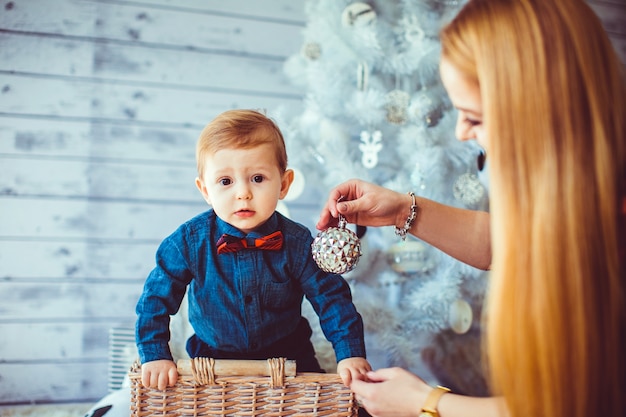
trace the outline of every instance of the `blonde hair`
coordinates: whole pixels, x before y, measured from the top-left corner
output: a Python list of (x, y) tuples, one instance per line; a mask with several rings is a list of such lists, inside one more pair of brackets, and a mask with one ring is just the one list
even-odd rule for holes
[(236, 109), (223, 112), (205, 126), (198, 139), (196, 149), (196, 158), (198, 175), (202, 179), (206, 156), (211, 155), (222, 149), (230, 148), (249, 149), (264, 144), (271, 144), (274, 148), (277, 163), (281, 173), (285, 172), (287, 168), (287, 154), (283, 136), (277, 125), (269, 118), (260, 112), (255, 110)]
[(486, 352), (494, 395), (503, 395), (511, 416), (583, 417), (591, 415), (624, 416), (626, 301), (624, 253), (619, 251), (626, 233), (624, 227), (626, 111), (626, 92), (623, 69), (599, 20), (583, 0), (471, 0), (441, 33), (442, 56), (479, 85), (483, 109), (483, 121), (489, 147), (493, 260), (487, 305)]

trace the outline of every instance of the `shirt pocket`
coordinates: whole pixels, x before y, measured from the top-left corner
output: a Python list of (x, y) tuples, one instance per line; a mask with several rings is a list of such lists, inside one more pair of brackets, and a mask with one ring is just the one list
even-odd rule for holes
[(277, 282), (269, 279), (262, 285), (262, 298), (263, 308), (270, 311), (282, 311), (293, 307), (302, 299), (301, 292), (290, 280), (282, 282)]

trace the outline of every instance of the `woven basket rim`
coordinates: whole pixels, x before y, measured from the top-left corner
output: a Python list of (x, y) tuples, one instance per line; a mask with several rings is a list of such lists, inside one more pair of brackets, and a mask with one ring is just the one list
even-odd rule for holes
[[(253, 374), (259, 374), (260, 368), (275, 366), (274, 372), (278, 369), (282, 371), (279, 384), (276, 383), (276, 375), (199, 375), (199, 370), (180, 373), (176, 385), (160, 390), (144, 387), (141, 381), (141, 364), (135, 361), (129, 372), (131, 384), (131, 417), (166, 416), (250, 416), (272, 416), (281, 417), (314, 416), (353, 417), (357, 416), (358, 408), (352, 392), (343, 383), (338, 374), (309, 372), (297, 373), (287, 376), (284, 373), (287, 361), (282, 358), (271, 358), (266, 361), (258, 361), (253, 364)], [(209, 358), (194, 358), (188, 363), (178, 361), (179, 368), (184, 370), (193, 363), (204, 372), (211, 368), (215, 370), (216, 361)], [(243, 360), (234, 360), (236, 365), (248, 366), (251, 362)]]

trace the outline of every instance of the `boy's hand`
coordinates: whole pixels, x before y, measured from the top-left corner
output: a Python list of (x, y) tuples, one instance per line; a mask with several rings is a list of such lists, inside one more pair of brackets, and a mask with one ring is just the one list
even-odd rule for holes
[(372, 370), (371, 366), (365, 358), (359, 357), (354, 357), (350, 358), (347, 358), (340, 361), (337, 366), (337, 372), (340, 376), (344, 384), (349, 387), (353, 380), (358, 380), (367, 381), (367, 373)]
[(177, 366), (172, 360), (157, 360), (156, 361), (152, 361), (142, 364), (142, 383), (145, 388), (157, 388), (160, 390), (165, 390), (167, 386), (172, 386), (176, 384), (178, 377)]

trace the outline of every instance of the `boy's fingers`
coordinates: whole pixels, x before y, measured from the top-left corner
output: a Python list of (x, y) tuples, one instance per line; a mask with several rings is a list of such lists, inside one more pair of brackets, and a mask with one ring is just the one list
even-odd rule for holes
[(169, 380), (168, 375), (164, 373), (163, 373), (159, 376), (158, 381), (158, 389), (161, 390), (165, 390), (167, 387)]
[(142, 384), (144, 387), (145, 388), (149, 388), (150, 386), (150, 373), (148, 372), (142, 372)]
[(178, 377), (178, 373), (176, 368), (171, 368), (168, 373), (169, 377), (169, 384), (170, 386), (174, 386), (177, 382)]
[(344, 385), (349, 386), (350, 386), (352, 378), (351, 377), (351, 373), (347, 370), (343, 370), (340, 374), (340, 376)]
[(368, 380), (367, 375), (368, 370), (361, 370), (355, 375), (354, 376), (353, 380), (359, 380), (366, 381)]

